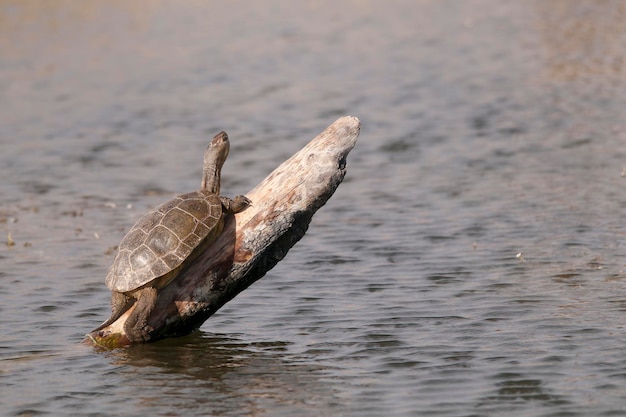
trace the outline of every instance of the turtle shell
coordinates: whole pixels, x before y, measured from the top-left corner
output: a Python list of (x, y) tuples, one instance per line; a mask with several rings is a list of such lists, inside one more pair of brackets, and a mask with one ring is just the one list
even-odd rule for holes
[(125, 292), (134, 290), (168, 273), (183, 264), (197, 246), (206, 239), (214, 241), (221, 232), (223, 225), (222, 205), (219, 197), (203, 190), (178, 196), (157, 207), (140, 218), (121, 241), (117, 254), (106, 278), (106, 284), (112, 291)]

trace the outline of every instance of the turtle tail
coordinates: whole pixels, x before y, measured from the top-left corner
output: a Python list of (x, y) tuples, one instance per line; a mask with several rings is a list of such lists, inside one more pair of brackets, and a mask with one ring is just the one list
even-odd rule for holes
[(103, 323), (91, 332), (96, 332), (101, 330), (108, 326), (114, 322), (134, 303), (134, 299), (121, 292), (112, 291), (111, 302), (111, 308), (112, 312), (110, 317)]

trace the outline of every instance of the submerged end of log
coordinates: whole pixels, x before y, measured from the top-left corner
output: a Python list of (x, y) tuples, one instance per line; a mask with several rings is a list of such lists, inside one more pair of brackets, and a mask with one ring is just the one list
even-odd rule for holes
[[(254, 204), (242, 213), (226, 216), (223, 232), (217, 240), (191, 264), (168, 286), (159, 291), (156, 307), (148, 319), (148, 324), (154, 329), (150, 334), (150, 341), (187, 334), (198, 328), (215, 312), (239, 293), (262, 277), (282, 259), (293, 245), (303, 237), (315, 212), (328, 201), (346, 175), (346, 157), (356, 143), (360, 130), (360, 121), (357, 117), (348, 116), (338, 119), (293, 156), (283, 163), (246, 195)], [(85, 342), (98, 346), (109, 347), (119, 347), (131, 344), (124, 331), (124, 324), (133, 309), (133, 305), (113, 323), (86, 336)]]

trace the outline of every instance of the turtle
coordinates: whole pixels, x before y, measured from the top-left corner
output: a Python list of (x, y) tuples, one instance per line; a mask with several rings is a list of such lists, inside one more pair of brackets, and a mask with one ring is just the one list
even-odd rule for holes
[(160, 205), (140, 218), (120, 242), (116, 256), (105, 280), (107, 287), (112, 291), (111, 302), (112, 315), (94, 331), (101, 330), (115, 321), (136, 302), (135, 308), (124, 324), (124, 331), (130, 342), (148, 341), (153, 328), (148, 323), (148, 319), (156, 304), (158, 292), (176, 278), (183, 269), (188, 265), (222, 233), (224, 222), (224, 215), (238, 213), (249, 207), (252, 203), (247, 197), (240, 195), (232, 199), (220, 196), (221, 169), (229, 153), (229, 140), (226, 132), (220, 132), (213, 139), (206, 149), (204, 156), (202, 180), (200, 190), (180, 195)]

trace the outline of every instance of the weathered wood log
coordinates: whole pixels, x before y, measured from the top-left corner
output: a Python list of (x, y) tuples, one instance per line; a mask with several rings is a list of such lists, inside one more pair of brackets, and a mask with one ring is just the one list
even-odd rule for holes
[[(346, 157), (355, 144), (360, 130), (359, 118), (349, 116), (338, 119), (303, 148), (273, 171), (270, 175), (246, 195), (253, 202), (253, 206), (235, 215), (226, 215), (223, 234), (171, 283), (159, 292), (156, 306), (147, 323), (154, 329), (150, 334), (150, 341), (187, 334), (198, 328), (215, 312), (239, 293), (262, 277), (282, 259), (293, 245), (303, 237), (315, 212), (327, 202), (346, 175)], [(120, 347), (130, 344), (124, 330), (124, 324), (133, 309), (134, 304), (117, 320), (105, 328), (89, 333), (84, 341), (97, 345), (108, 347)]]

